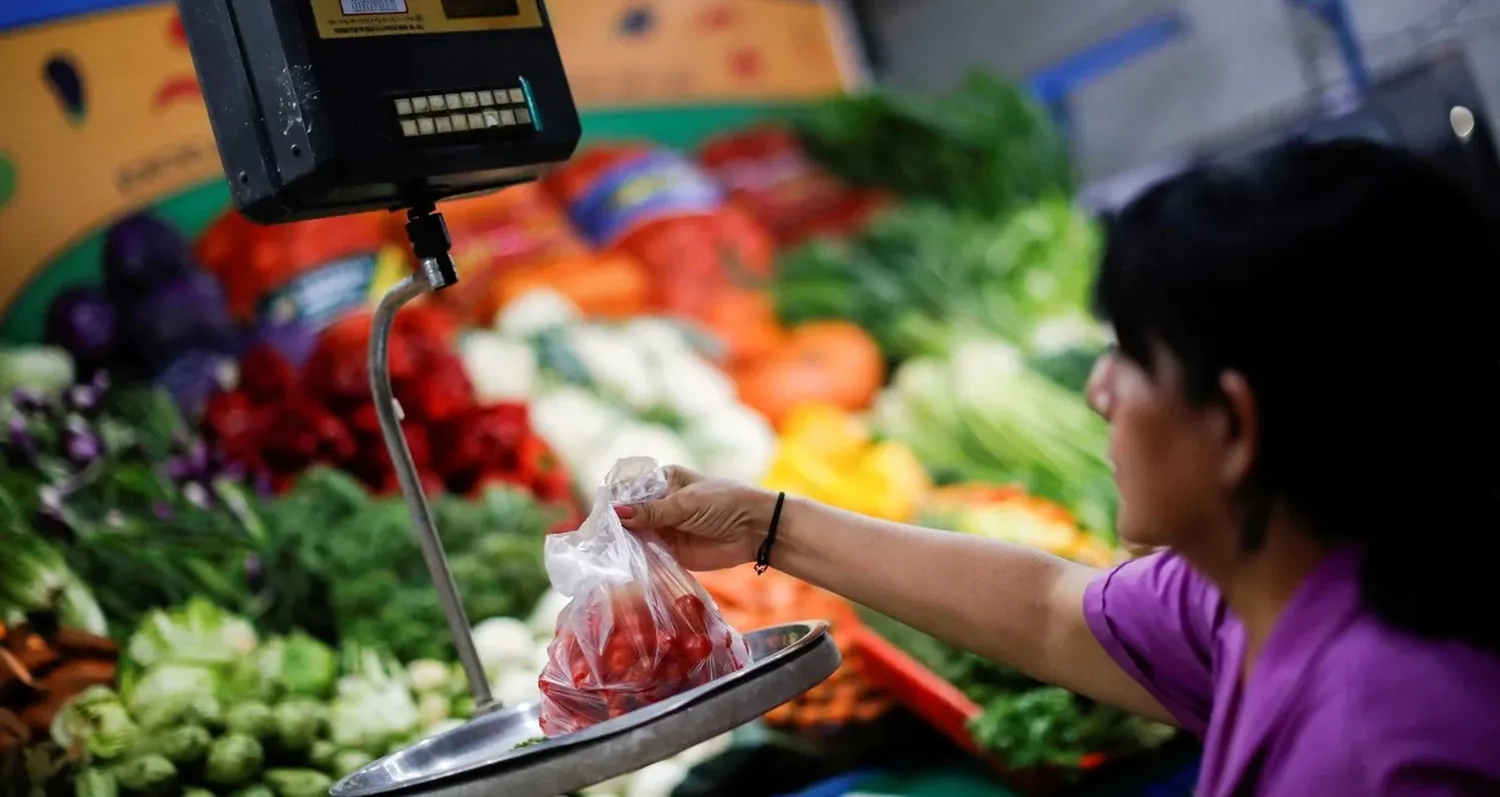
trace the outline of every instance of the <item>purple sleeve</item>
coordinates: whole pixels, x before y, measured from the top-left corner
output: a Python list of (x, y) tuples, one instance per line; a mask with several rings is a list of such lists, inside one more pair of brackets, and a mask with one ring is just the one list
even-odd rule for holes
[(1217, 590), (1175, 554), (1161, 553), (1124, 563), (1093, 581), (1086, 591), (1084, 611), (1090, 630), (1113, 659), (1165, 707), (1184, 729), (1202, 738), (1212, 709), (1214, 636), (1223, 615), (1222, 600)]

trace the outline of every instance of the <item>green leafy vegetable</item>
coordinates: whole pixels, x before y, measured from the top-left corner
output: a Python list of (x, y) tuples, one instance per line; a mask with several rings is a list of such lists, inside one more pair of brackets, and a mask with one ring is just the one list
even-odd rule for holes
[(1096, 264), (1098, 237), (1094, 222), (1064, 199), (1045, 199), (1000, 219), (962, 215), (930, 204), (914, 203), (883, 213), (864, 231), (850, 240), (814, 240), (781, 256), (773, 289), (781, 317), (790, 324), (831, 317), (851, 320), (871, 332), (888, 356), (897, 361), (916, 356), (946, 354), (956, 342), (975, 336), (1002, 336), (1029, 350), (1052, 351), (1099, 337), (1098, 326), (1087, 316), (1088, 294)]
[(1073, 194), (1074, 181), (1067, 147), (1045, 114), (1020, 87), (992, 75), (975, 72), (949, 94), (887, 90), (842, 96), (826, 101), (796, 122), (799, 133), (808, 150), (835, 174), (854, 184), (886, 188), (905, 198), (933, 200), (950, 207), (992, 218), (1042, 196)]
[(1038, 682), (1012, 669), (957, 648), (880, 614), (861, 612), (869, 625), (933, 672), (958, 688), (983, 711), (968, 726), (975, 743), (1016, 769), (1050, 766), (1072, 771), (1092, 754), (1117, 755), (1155, 747), (1170, 738), (1173, 729), (1088, 700), (1064, 690)]
[[(452, 658), (451, 642), (440, 632), (446, 622), (411, 528), (408, 510), (401, 499), (372, 497), (351, 477), (328, 469), (307, 472), (291, 492), (272, 503), (264, 514), (273, 539), (264, 557), (264, 570), (275, 604), (261, 624), (273, 630), (315, 629), (331, 615), (340, 642), (381, 650), (403, 661)], [(469, 617), (525, 616), (549, 585), (541, 557), (542, 539), (554, 520), (551, 510), (519, 490), (491, 489), (478, 499), (435, 497), (432, 508)]]
[(1112, 540), (1116, 490), (1106, 457), (1108, 425), (1091, 410), (1082, 397), (1058, 385), (1030, 368), (1018, 350), (1003, 341), (974, 339), (957, 345), (949, 358), (923, 358), (907, 362), (896, 371), (891, 388), (878, 401), (872, 416), (880, 433), (906, 444), (931, 469), (959, 474), (966, 480), (996, 483), (1019, 483), (1035, 494), (1070, 507), (1086, 529)]

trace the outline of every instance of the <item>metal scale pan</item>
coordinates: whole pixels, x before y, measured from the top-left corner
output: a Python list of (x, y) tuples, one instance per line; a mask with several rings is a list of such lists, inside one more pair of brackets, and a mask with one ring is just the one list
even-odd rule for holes
[(466, 724), (392, 754), (344, 778), (331, 789), (332, 797), (369, 797), (404, 794), (444, 797), (555, 797), (640, 769), (751, 721), (822, 682), (838, 668), (842, 659), (822, 620), (780, 625), (744, 634), (752, 656), (746, 668), (637, 711), (578, 732), (518, 748), (519, 744), (541, 736), (536, 705), (501, 707), (493, 700), (441, 542), (400, 426), (400, 410), (393, 397), (388, 364), (389, 335), (398, 309), (415, 298), (450, 285), (455, 276), (435, 259), (424, 259), (420, 271), (391, 288), (375, 312), (368, 360), (376, 410), (422, 551), (475, 699), (477, 716)]
[(583, 731), (517, 749), (517, 744), (539, 737), (536, 704), (498, 710), (373, 763), (334, 785), (333, 797), (369, 797), (392, 794), (421, 794), (436, 797), (556, 797), (642, 768), (744, 724), (823, 681), (839, 666), (840, 656), (821, 620), (780, 625), (744, 634), (753, 656), (750, 667), (648, 707)]

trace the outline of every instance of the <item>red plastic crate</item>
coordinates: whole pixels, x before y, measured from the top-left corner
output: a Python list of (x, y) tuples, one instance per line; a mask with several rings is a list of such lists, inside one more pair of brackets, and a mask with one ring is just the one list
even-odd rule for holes
[[(862, 655), (864, 675), (871, 683), (885, 690), (898, 702), (950, 739), (962, 749), (983, 761), (1012, 784), (1031, 794), (1051, 793), (1061, 786), (1060, 772), (1049, 769), (1018, 771), (1007, 767), (1004, 762), (978, 748), (967, 728), (968, 722), (981, 714), (982, 709), (958, 689), (873, 630), (864, 625), (851, 632), (850, 647)], [(1080, 768), (1085, 771), (1097, 769), (1107, 761), (1103, 755), (1088, 756)]]

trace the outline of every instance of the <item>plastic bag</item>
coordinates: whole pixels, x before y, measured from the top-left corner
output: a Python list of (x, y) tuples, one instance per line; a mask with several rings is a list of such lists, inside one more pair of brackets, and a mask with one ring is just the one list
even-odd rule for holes
[(571, 600), (558, 616), (556, 635), (548, 648), (548, 663), (539, 677), (541, 730), (550, 738), (574, 732), (651, 704), (744, 667), (749, 661), (749, 650), (741, 635), (727, 624), (703, 586), (675, 561), (659, 537), (650, 533), (632, 533), (623, 528), (612, 506), (656, 499), (667, 494), (667, 477), (652, 458), (636, 457), (617, 461), (597, 495), (591, 512), (579, 530), (546, 538), (545, 564), (554, 589)]

